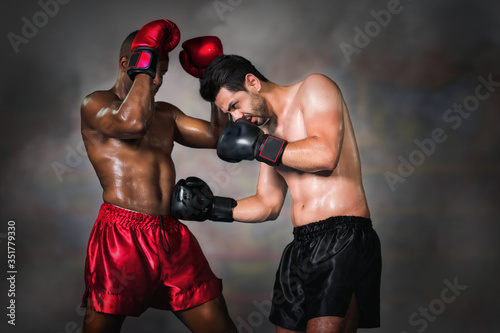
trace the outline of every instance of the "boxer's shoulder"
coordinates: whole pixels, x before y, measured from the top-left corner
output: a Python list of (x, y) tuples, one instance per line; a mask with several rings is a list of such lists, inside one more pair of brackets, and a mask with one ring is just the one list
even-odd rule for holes
[(156, 101), (155, 104), (155, 109), (156, 111), (165, 112), (175, 112), (179, 109), (176, 106), (170, 103), (162, 101)]
[(99, 110), (108, 105), (114, 102), (120, 102), (120, 100), (114, 92), (110, 90), (99, 90), (91, 93), (84, 97), (81, 105), (81, 109), (83, 113), (88, 112), (95, 110)]
[(333, 80), (329, 77), (323, 74), (319, 73), (313, 73), (309, 75), (302, 81), (306, 82), (311, 83), (333, 82)]
[(180, 109), (174, 105), (167, 102), (162, 101), (159, 101), (155, 102), (155, 113), (163, 118), (165, 118), (174, 119), (178, 114), (183, 112)]
[(111, 90), (98, 90), (89, 94), (83, 99), (84, 101), (88, 100), (90, 101), (111, 100), (119, 100), (119, 97)]
[(297, 100), (300, 101), (301, 105), (308, 108), (320, 106), (327, 101), (334, 102), (339, 98), (341, 98), (341, 93), (339, 88), (333, 80), (322, 74), (311, 74), (298, 84), (300, 84), (297, 90), (296, 95)]
[(336, 91), (338, 88), (337, 84), (330, 78), (325, 75), (316, 73), (308, 76), (302, 81), (300, 89), (303, 91), (316, 91), (320, 88), (320, 91), (324, 89), (329, 89), (334, 88)]

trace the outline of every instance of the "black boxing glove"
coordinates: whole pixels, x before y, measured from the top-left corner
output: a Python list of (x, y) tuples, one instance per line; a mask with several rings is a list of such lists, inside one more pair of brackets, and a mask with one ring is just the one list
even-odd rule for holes
[(217, 153), (220, 158), (228, 162), (239, 162), (242, 160), (252, 160), (254, 159), (272, 166), (276, 166), (281, 164), (281, 160), (287, 141), (271, 135), (265, 134), (258, 126), (242, 117), (234, 122), (227, 123), (223, 129), (219, 138), (217, 146)]
[(189, 178), (179, 180), (175, 186), (173, 192), (171, 199), (171, 214), (174, 218), (186, 220), (201, 221), (209, 220), (227, 222), (234, 222), (232, 210), (237, 204), (235, 200), (231, 198), (214, 196), (208, 185), (202, 180), (196, 177), (187, 177)]

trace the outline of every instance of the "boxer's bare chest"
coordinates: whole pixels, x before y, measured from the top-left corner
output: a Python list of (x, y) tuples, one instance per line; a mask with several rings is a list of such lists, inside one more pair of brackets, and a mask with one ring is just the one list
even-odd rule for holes
[[(303, 112), (297, 103), (291, 103), (283, 116), (276, 119), (268, 125), (268, 130), (269, 134), (282, 138), (288, 141), (289, 143), (299, 141), (307, 138), (306, 124), (305, 125)], [(283, 165), (276, 168), (276, 171), (284, 178), (288, 185), (295, 186), (296, 183), (300, 183), (302, 172), (298, 170)]]
[(150, 149), (157, 150), (170, 155), (172, 151), (174, 143), (174, 123), (172, 119), (164, 115), (160, 115), (155, 117), (144, 138), (146, 147)]
[(172, 119), (164, 114), (160, 114), (154, 116), (144, 136), (140, 138), (131, 140), (124, 140), (122, 148), (136, 154), (140, 157), (140, 155), (169, 155), (172, 153), (174, 142), (174, 124)]

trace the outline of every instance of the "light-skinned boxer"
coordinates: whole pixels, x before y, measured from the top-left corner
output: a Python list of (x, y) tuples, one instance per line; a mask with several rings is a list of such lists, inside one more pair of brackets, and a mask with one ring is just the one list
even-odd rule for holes
[(234, 55), (223, 55), (212, 61), (200, 79), (200, 93), (205, 100), (213, 102), (224, 112), (230, 114), (236, 121), (227, 124), (221, 134), (216, 152), (222, 160), (235, 163), (244, 160), (260, 161), (260, 171), (255, 195), (238, 200), (215, 196), (201, 179), (194, 177), (180, 180), (175, 187), (172, 199), (172, 214), (182, 219), (226, 221), (259, 222), (276, 219), (280, 214), (288, 189), (292, 199), (292, 220), (294, 239), (285, 249), (276, 275), (270, 319), (276, 326), (277, 332), (340, 333), (355, 332), (358, 327), (371, 328), (380, 326), (380, 288), (381, 260), (380, 241), (373, 227), (362, 181), (360, 157), (348, 109), (338, 85), (325, 75), (313, 74), (301, 81), (287, 86), (275, 84), (262, 75), (247, 59)]
[[(169, 20), (156, 20), (147, 24), (137, 32), (131, 33), (123, 42), (119, 57), (118, 77), (114, 86), (108, 90), (94, 92), (84, 98), (81, 107), (81, 131), (88, 155), (103, 189), (103, 202), (90, 236), (85, 266), (85, 291), (82, 304), (87, 309), (82, 332), (119, 332), (126, 316), (140, 316), (148, 307), (171, 311), (193, 332), (236, 332), (236, 328), (229, 316), (222, 292), (222, 281), (214, 275), (196, 239), (184, 225), (170, 215), (170, 200), (176, 177), (174, 163), (171, 156), (174, 142), (190, 147), (215, 148), (221, 131), (229, 118), (212, 105), (211, 123), (188, 116), (172, 104), (155, 101), (155, 94), (161, 86), (169, 65), (169, 53), (180, 41), (180, 32), (176, 25)], [(199, 37), (195, 46), (188, 43), (183, 52), (193, 68), (208, 63), (222, 53), (222, 45), (216, 37)], [(215, 44), (218, 48), (210, 48)]]

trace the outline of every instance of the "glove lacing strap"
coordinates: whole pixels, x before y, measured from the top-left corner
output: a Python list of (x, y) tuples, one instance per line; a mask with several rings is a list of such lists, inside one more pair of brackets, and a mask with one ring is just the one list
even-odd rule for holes
[(277, 166), (281, 164), (281, 159), (285, 148), (287, 144), (287, 141), (283, 139), (269, 135), (264, 136), (265, 140), (263, 142), (260, 146), (258, 154), (256, 157), (257, 161), (263, 162), (272, 166)]
[[(170, 247), (164, 226), (163, 220), (163, 216), (160, 216), (160, 220), (159, 237), (159, 242), (161, 243), (162, 247), (166, 254), (169, 254), (170, 252)], [(168, 248), (168, 252), (165, 247), (163, 241), (164, 239), (167, 244)]]

